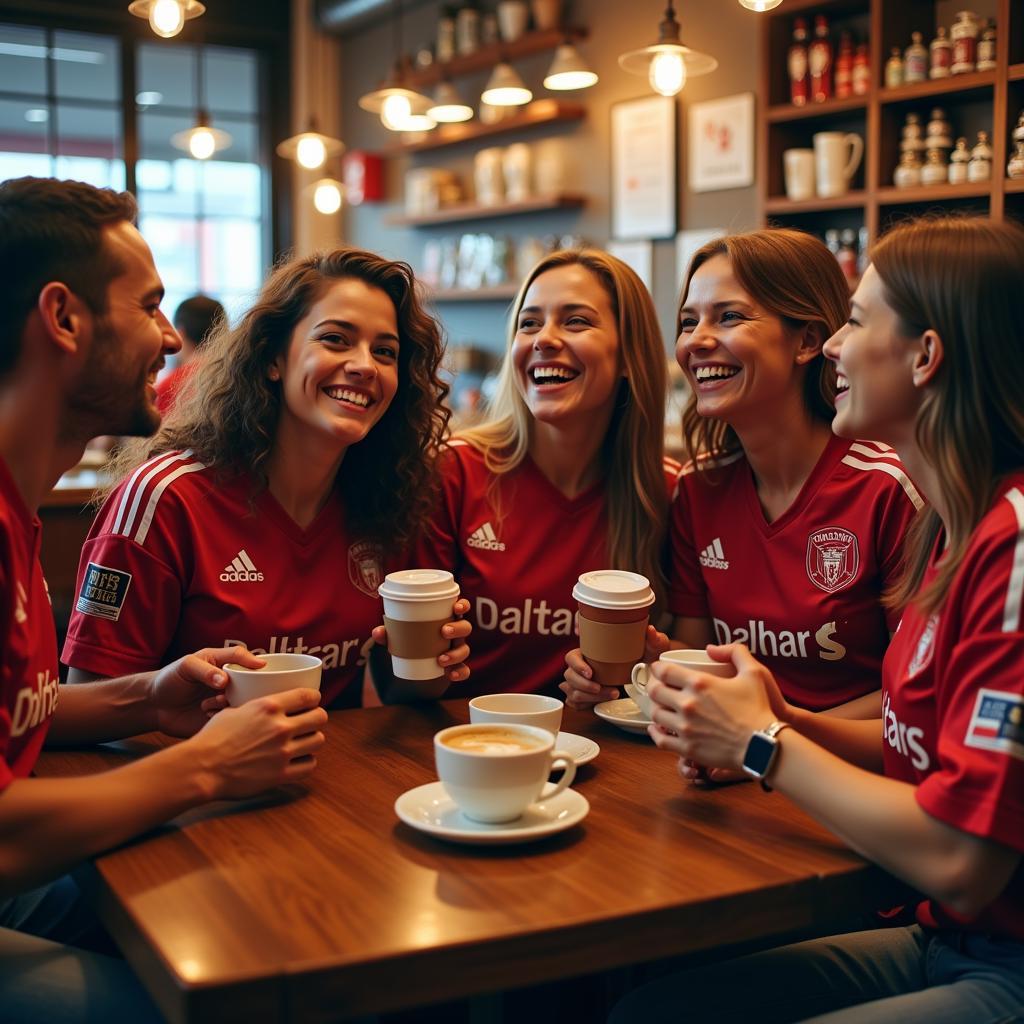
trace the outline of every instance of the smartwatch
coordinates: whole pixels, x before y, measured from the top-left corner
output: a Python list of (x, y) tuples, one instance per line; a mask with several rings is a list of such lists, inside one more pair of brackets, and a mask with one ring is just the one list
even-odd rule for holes
[(763, 781), (770, 771), (777, 756), (779, 742), (776, 737), (779, 732), (788, 727), (788, 723), (775, 721), (763, 730), (752, 732), (742, 763), (742, 770), (750, 776)]

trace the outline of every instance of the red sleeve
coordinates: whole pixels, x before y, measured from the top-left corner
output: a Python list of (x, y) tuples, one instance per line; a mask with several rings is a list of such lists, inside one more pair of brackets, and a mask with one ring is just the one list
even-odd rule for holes
[(9, 555), (8, 537), (0, 532), (0, 576), (0, 793), (15, 779), (8, 763), (8, 750), (11, 737), (11, 709), (7, 702), (15, 691), (15, 681), (11, 679), (11, 669), (9, 653), (11, 645), (10, 634), (14, 611), (12, 604), (12, 588), (9, 584), (7, 559)]
[(669, 586), (669, 609), (675, 617), (709, 618), (710, 614), (707, 593), (693, 538), (693, 532), (690, 511), (690, 489), (687, 485), (685, 477), (680, 477), (678, 492), (670, 508), (669, 531), (670, 561)]
[(916, 792), (918, 803), (927, 813), (956, 828), (1024, 852), (1024, 635), (1019, 610), (1015, 621), (1008, 622), (1014, 564), (1020, 569), (1022, 534), (1002, 532), (1000, 537), (970, 550), (965, 561), (964, 609), (946, 609), (942, 614), (958, 614), (960, 641), (948, 656), (937, 650), (935, 658), (945, 657), (936, 694), (939, 715), (938, 768), (921, 783)]
[(461, 568), (461, 555), (458, 530), (465, 487), (465, 474), (463, 466), (454, 449), (449, 449), (442, 454), (440, 462), (441, 490), (435, 512), (412, 549), (409, 567), (448, 569), (458, 580)]
[[(882, 593), (887, 592), (896, 581), (902, 568), (906, 533), (919, 512), (902, 485), (894, 485), (888, 489), (877, 526), (876, 537), (876, 555), (881, 575)], [(890, 633), (895, 632), (902, 615), (902, 609), (885, 609), (886, 621)]]

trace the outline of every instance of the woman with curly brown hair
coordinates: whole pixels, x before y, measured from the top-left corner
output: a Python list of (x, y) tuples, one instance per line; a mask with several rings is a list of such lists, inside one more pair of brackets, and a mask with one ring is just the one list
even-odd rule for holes
[[(73, 681), (139, 671), (198, 647), (243, 643), (255, 653), (310, 653), (324, 659), (323, 701), (333, 707), (359, 704), (363, 669), (381, 611), (376, 591), (389, 561), (408, 544), (433, 506), (432, 458), (448, 421), (441, 402), (447, 390), (437, 375), (443, 348), (439, 325), (421, 307), (409, 265), (350, 248), (289, 261), (275, 270), (237, 328), (225, 327), (205, 345), (201, 363), (157, 437), (129, 444), (115, 460), (115, 484), (91, 530), (80, 559), (78, 600), (63, 653)], [(468, 624), (453, 622), (444, 631), (460, 642), (440, 658), (451, 680), (465, 679)]]

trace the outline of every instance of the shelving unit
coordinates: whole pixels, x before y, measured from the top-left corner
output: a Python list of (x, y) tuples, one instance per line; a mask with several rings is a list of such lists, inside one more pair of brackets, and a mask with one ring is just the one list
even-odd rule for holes
[[(997, 219), (1011, 217), (1024, 221), (1024, 181), (1005, 178), (1011, 131), (1024, 104), (1024, 4), (1017, 0), (991, 0), (973, 5), (985, 16), (995, 16), (997, 27), (996, 69), (885, 89), (884, 66), (891, 47), (906, 48), (913, 30), (924, 33), (926, 45), (938, 24), (935, 0), (790, 0), (764, 18), (762, 34), (762, 89), (765, 105), (758, 117), (758, 172), (762, 217), (767, 223), (795, 226), (821, 235), (827, 227), (866, 227), (872, 240), (901, 218), (933, 209), (985, 214)], [(797, 107), (788, 102), (787, 52), (796, 15), (811, 19), (820, 12), (828, 17), (834, 42), (842, 28), (869, 44), (871, 84), (867, 95)], [(993, 151), (992, 178), (985, 182), (898, 189), (891, 184), (899, 156), (900, 131), (907, 112), (918, 111), (925, 119), (933, 106), (942, 106), (953, 125), (953, 135), (965, 135), (972, 145), (977, 129), (989, 130)], [(864, 159), (846, 196), (793, 202), (785, 197), (782, 153), (790, 147), (811, 147), (814, 133), (825, 130), (855, 132), (864, 139)]]
[(517, 203), (504, 203), (500, 205), (484, 205), (473, 203), (466, 203), (450, 205), (428, 214), (418, 215), (396, 215), (388, 219), (388, 224), (417, 227), (425, 227), (462, 221), (467, 221), (567, 209), (581, 208), (585, 203), (584, 196), (568, 195), (540, 197)]

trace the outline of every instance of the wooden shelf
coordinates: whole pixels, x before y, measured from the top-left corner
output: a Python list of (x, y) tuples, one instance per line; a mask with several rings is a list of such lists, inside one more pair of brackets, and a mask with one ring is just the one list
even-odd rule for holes
[(782, 104), (768, 108), (766, 118), (769, 123), (782, 123), (829, 116), (841, 113), (867, 110), (868, 97), (863, 95), (840, 100), (831, 100), (820, 103), (810, 103), (803, 106), (796, 106), (790, 103)]
[(1012, 179), (1008, 178), (1004, 180), (1004, 191), (1008, 194), (1024, 193), (1024, 179), (1020, 178)]
[(1024, 63), (1009, 65), (1008, 74), (1008, 79), (1011, 81), (1016, 81), (1024, 79)]
[(570, 28), (528, 32), (512, 43), (500, 42), (481, 47), (471, 54), (457, 56), (450, 61), (436, 64), (407, 73), (402, 84), (412, 88), (418, 88), (433, 85), (445, 78), (455, 78), (490, 70), (502, 60), (510, 62), (539, 53), (555, 50), (565, 39), (578, 40), (586, 38), (588, 31), (580, 26)]
[(959, 93), (966, 93), (994, 88), (997, 74), (993, 71), (984, 71), (938, 79), (881, 90), (879, 94), (879, 101), (883, 104), (899, 103)]
[(933, 202), (982, 197), (988, 197), (992, 191), (994, 183), (990, 181), (967, 183), (956, 185), (944, 184), (906, 188), (886, 187), (877, 190), (877, 202), (883, 206)]
[(475, 289), (438, 289), (428, 293), (428, 298), (435, 302), (480, 302), (509, 301), (515, 298), (518, 291), (517, 285), (510, 283), (500, 285), (483, 287)]
[(582, 104), (550, 99), (542, 99), (526, 105), (520, 112), (493, 124), (484, 124), (475, 120), (439, 127), (415, 142), (400, 144), (391, 148), (389, 154), (396, 155), (437, 149), (479, 139), (541, 125), (582, 120), (586, 114), (586, 108)]
[(776, 197), (768, 198), (765, 202), (765, 212), (769, 214), (786, 214), (811, 213), (842, 209), (855, 209), (864, 205), (866, 198), (866, 193), (860, 190), (847, 192), (844, 196), (825, 198), (816, 197), (806, 200), (794, 201), (784, 197)]
[(428, 214), (418, 215), (398, 215), (388, 218), (387, 223), (392, 225), (418, 227), (481, 219), (487, 219), (533, 213), (540, 213), (568, 209), (578, 209), (586, 203), (584, 197), (577, 195), (558, 195), (538, 198), (518, 203), (505, 203), (501, 205), (487, 206), (474, 203), (468, 203), (453, 205)]

